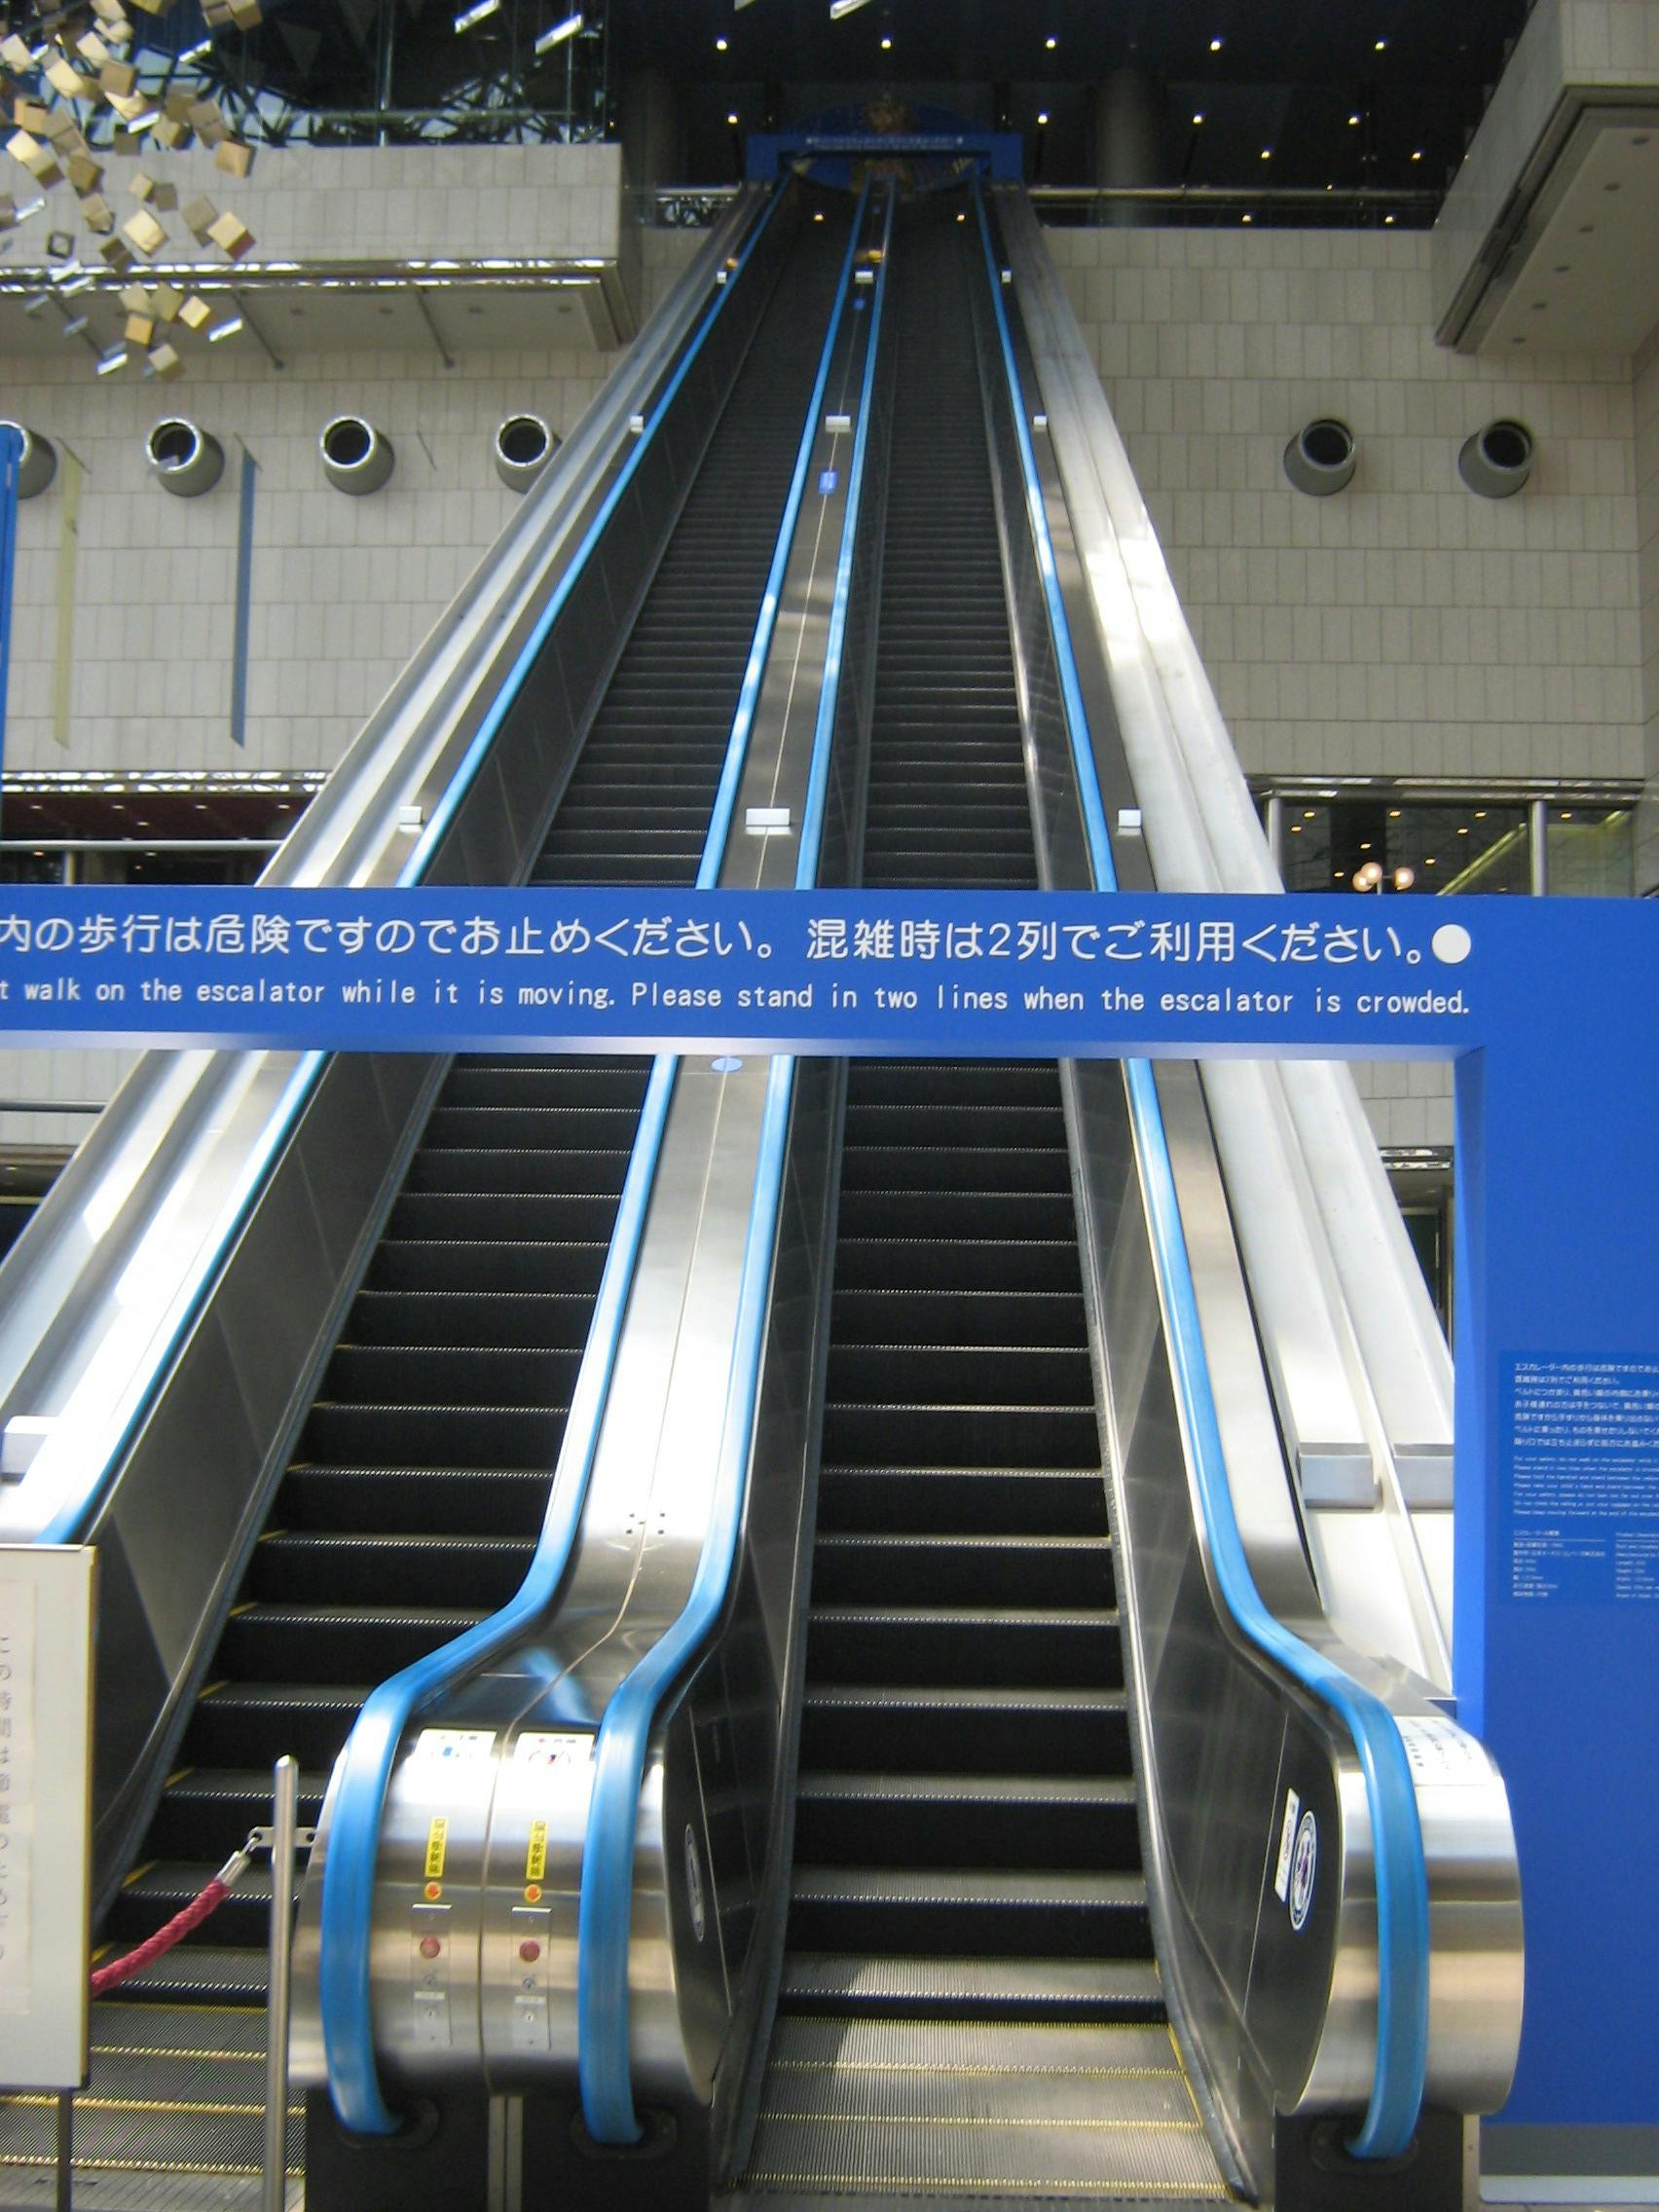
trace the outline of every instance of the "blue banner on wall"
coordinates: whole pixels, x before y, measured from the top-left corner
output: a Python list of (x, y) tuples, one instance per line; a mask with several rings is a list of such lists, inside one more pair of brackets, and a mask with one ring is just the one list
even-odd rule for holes
[(15, 1040), (386, 1050), (741, 1049), (810, 1052), (1070, 1055), (1246, 1052), (1330, 1056), (1455, 1056), (1529, 1021), (1575, 1017), (1659, 949), (1659, 909), (1606, 903), (1465, 902), (1450, 921), (1442, 902), (953, 893), (739, 894), (613, 890), (65, 890), (18, 887), (0, 893), (0, 1027)]

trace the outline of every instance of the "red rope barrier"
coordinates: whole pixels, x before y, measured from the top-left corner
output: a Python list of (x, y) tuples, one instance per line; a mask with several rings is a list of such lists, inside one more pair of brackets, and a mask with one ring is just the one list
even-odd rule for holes
[(137, 1948), (92, 1973), (90, 1988), (94, 1999), (164, 1955), (210, 1916), (229, 1893), (226, 1885), (216, 1876), (193, 1900)]
[(90, 1991), (94, 2000), (168, 1952), (209, 1917), (229, 1894), (232, 1885), (246, 1868), (253, 1838), (249, 1846), (235, 1854), (198, 1896), (135, 1949), (92, 1972)]

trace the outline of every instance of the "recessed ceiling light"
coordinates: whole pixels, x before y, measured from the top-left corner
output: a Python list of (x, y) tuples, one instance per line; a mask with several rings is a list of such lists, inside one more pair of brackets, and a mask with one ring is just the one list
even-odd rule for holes
[(1413, 162), (1420, 162), (1423, 157), (1421, 148), (1414, 151), (1411, 157)]
[(1268, 161), (1272, 159), (1272, 149), (1264, 148), (1261, 153), (1261, 160)]
[[(1053, 52), (1057, 47), (1057, 38), (1051, 35), (1045, 40), (1046, 51)], [(1641, 143), (1640, 139), (1634, 142)]]
[(879, 43), (882, 51), (891, 51), (893, 44), (891, 36), (887, 35), (883, 35)]
[(725, 53), (728, 49), (728, 40), (722, 36), (717, 38), (715, 42), (717, 52)]
[(1253, 220), (1252, 214), (1246, 211), (1241, 218), (1242, 223), (1247, 224), (1251, 224)]
[(1039, 111), (1036, 120), (1040, 127), (1048, 125), (1050, 119), (1048, 111)]
[(1204, 119), (1203, 112), (1195, 112), (1192, 117), (1192, 122), (1195, 127), (1203, 125)]
[(1361, 117), (1359, 113), (1350, 113), (1347, 120), (1349, 127), (1354, 127), (1359, 125), (1361, 121)]
[(1382, 38), (1379, 38), (1375, 43), (1374, 51), (1379, 52), (1384, 52), (1386, 45), (1386, 40)]
[(1392, 226), (1396, 219), (1394, 215), (1390, 213), (1385, 215), (1383, 219), (1385, 226)]
[(739, 116), (737, 112), (729, 112), (726, 119), (728, 126), (737, 127), (739, 123)]
[(1209, 44), (1209, 48), (1212, 53), (1220, 52), (1224, 45), (1224, 39), (1218, 36), (1212, 38)]

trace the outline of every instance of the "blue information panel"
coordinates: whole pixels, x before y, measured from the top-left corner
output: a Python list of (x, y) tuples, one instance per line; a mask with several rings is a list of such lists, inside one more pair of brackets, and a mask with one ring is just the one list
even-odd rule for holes
[(1529, 909), (1492, 901), (1482, 916), (1449, 922), (1439, 903), (1269, 899), (1139, 900), (1096, 895), (455, 891), (47, 891), (23, 887), (0, 893), (0, 1023), (18, 1040), (426, 1050), (680, 1047), (859, 1053), (1113, 1054), (1211, 1051), (1448, 1056), (1473, 1048), (1511, 1001)]

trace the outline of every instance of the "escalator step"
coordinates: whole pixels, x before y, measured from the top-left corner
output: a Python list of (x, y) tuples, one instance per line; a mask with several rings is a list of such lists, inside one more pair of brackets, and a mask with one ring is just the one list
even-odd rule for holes
[(993, 1682), (1012, 1687), (1123, 1687), (1118, 1616), (1104, 1609), (1070, 1610), (1026, 1608), (838, 1606), (814, 1604), (810, 1611), (810, 1678), (851, 1684), (974, 1685)]
[(933, 1292), (837, 1288), (832, 1303), (832, 1336), (836, 1348), (893, 1345), (903, 1340), (918, 1346), (987, 1346), (1065, 1348), (1087, 1345), (1087, 1325), (1081, 1290), (1021, 1293), (945, 1289)]
[(225, 1678), (207, 1685), (193, 1710), (180, 1751), (180, 1759), (195, 1762), (198, 1771), (219, 1769), (241, 1771), (254, 1760), (267, 1772), (280, 1755), (293, 1755), (305, 1769), (328, 1769), (332, 1764), (368, 1692), (368, 1686), (272, 1678), (251, 1681)]
[(885, 1604), (921, 1604), (936, 1603), (1073, 1606), (1111, 1605), (1115, 1598), (1110, 1540), (1101, 1536), (826, 1533), (816, 1543), (812, 1570), (812, 1595), (819, 1604), (853, 1604), (878, 1599)]
[(577, 1352), (583, 1347), (591, 1313), (591, 1300), (582, 1294), (545, 1291), (492, 1292), (442, 1289), (420, 1292), (361, 1291), (351, 1307), (346, 1337), (357, 1346), (414, 1346), (440, 1344)]
[(217, 1662), (236, 1679), (333, 1682), (352, 1677), (370, 1682), (381, 1680), (477, 1624), (478, 1610), (444, 1606), (341, 1605), (301, 1606), (252, 1604), (239, 1605), (226, 1624)]
[(893, 1401), (904, 1395), (961, 1405), (1022, 1402), (1048, 1407), (1094, 1407), (1092, 1374), (1087, 1348), (900, 1344), (836, 1346), (830, 1357), (827, 1388), (831, 1401)]
[(863, 1952), (946, 1958), (968, 1955), (1029, 1959), (1151, 1958), (1145, 1884), (1139, 1873), (1040, 1873), (1001, 1866), (980, 1869), (818, 1866), (797, 1861), (792, 1884), (789, 1939), (792, 1948), (809, 1952)]
[(813, 1683), (803, 1701), (800, 1759), (808, 1769), (860, 1768), (867, 1759), (878, 1729), (884, 1755), (895, 1767), (913, 1774), (940, 1771), (1014, 1774), (1028, 1771), (1035, 1760), (1046, 1774), (1126, 1775), (1130, 1770), (1125, 1698), (1123, 1690), (907, 1687), (886, 1684), (857, 1687)]
[(1048, 1464), (1090, 1468), (1100, 1465), (1100, 1446), (1093, 1406), (1053, 1407), (1025, 1404), (987, 1405), (860, 1403), (830, 1401), (825, 1408), (822, 1450), (834, 1461), (852, 1461), (870, 1466), (933, 1462), (976, 1466), (1001, 1466), (1024, 1455)]
[(827, 1464), (820, 1470), (819, 1528), (829, 1530), (911, 1530), (916, 1532), (1099, 1535), (1104, 1530), (1103, 1481), (1098, 1469), (994, 1466), (976, 1468), (903, 1465), (880, 1467)]
[[(281, 1509), (288, 1527), (326, 1529), (341, 1533), (425, 1534), (434, 1530), (476, 1528), (486, 1514), (498, 1536), (534, 1536), (540, 1529), (549, 1497), (546, 1466), (493, 1467), (302, 1464), (290, 1468), (281, 1490)], [(487, 1505), (480, 1507), (479, 1492), (487, 1494)]]
[(779, 1999), (781, 2011), (903, 2020), (1159, 2021), (1165, 2015), (1156, 1969), (1150, 1962), (1105, 1960), (1055, 1961), (989, 1958), (946, 1959), (790, 1952), (786, 1956)]
[(461, 1604), (487, 1612), (506, 1604), (518, 1587), (536, 1548), (533, 1538), (487, 1535), (313, 1532), (286, 1530), (267, 1532), (256, 1548), (248, 1587), (261, 1602), (284, 1604), (332, 1603), (368, 1604), (393, 1589), (405, 1603)]

